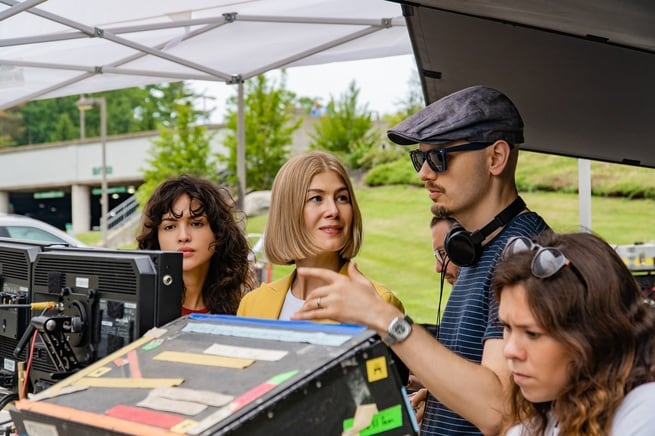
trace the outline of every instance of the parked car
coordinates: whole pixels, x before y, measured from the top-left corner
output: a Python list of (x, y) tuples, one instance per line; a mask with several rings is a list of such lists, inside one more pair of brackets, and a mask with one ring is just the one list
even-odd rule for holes
[(36, 241), (58, 244), (63, 244), (74, 247), (86, 247), (88, 246), (62, 230), (42, 221), (26, 216), (15, 214), (0, 214), (0, 237), (7, 238)]

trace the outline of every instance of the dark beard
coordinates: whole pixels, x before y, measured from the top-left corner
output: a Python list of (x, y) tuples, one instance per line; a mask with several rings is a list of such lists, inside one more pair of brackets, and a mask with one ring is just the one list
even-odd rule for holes
[(449, 217), (452, 215), (452, 211), (446, 208), (445, 206), (437, 204), (433, 204), (431, 207), (431, 211), (434, 216), (443, 217)]

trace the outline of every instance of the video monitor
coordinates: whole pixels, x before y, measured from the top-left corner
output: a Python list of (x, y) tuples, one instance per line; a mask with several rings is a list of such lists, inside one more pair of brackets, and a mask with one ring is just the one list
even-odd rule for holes
[(138, 338), (151, 328), (161, 326), (180, 317), (183, 291), (182, 268), (182, 254), (177, 252), (75, 248), (47, 248), (37, 254), (34, 262), (30, 297), (32, 302), (57, 301), (58, 307), (32, 319), (31, 323), (41, 334), (36, 357), (32, 362), (29, 376), (33, 386), (33, 392), (38, 392), (51, 384), (100, 358), (108, 355)]
[(32, 265), (37, 255), (48, 244), (0, 237), (0, 387), (13, 390), (16, 386), (17, 378), (17, 361), (25, 360), (25, 351), (16, 359), (14, 352), (18, 342), (25, 332), (29, 324), (31, 315), (29, 293), (32, 276)]

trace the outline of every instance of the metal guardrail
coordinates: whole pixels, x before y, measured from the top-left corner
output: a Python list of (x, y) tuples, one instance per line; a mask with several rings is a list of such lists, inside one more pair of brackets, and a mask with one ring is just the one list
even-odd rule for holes
[(138, 207), (139, 205), (134, 195), (133, 195), (109, 212), (108, 211), (107, 229), (110, 230), (114, 229), (120, 226), (131, 218), (138, 213)]

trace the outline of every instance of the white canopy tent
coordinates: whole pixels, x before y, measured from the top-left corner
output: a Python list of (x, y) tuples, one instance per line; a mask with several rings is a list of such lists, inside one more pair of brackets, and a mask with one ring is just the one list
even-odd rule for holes
[(180, 80), (201, 80), (223, 82), (239, 86), (239, 143), (237, 153), (237, 172), (240, 194), (245, 193), (245, 168), (243, 102), (243, 81), (273, 69), (333, 62), (410, 54), (411, 47), (405, 22), (398, 4), (380, 0), (109, 0), (0, 0), (0, 110), (31, 100), (73, 95)]

